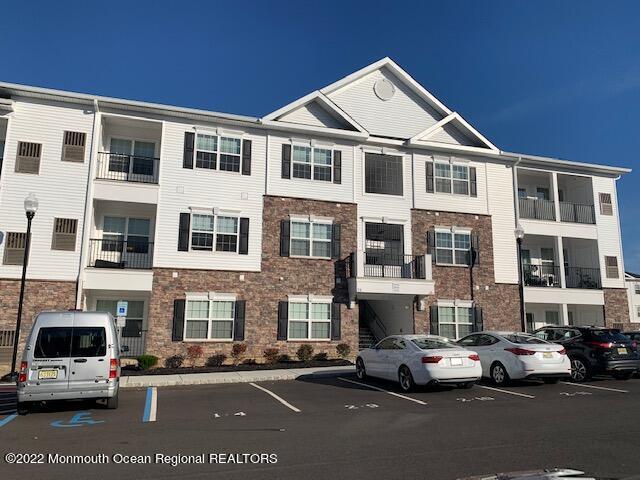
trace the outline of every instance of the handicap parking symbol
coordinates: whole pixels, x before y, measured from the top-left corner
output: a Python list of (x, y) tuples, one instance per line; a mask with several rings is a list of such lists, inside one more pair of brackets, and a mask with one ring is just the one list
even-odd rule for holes
[(104, 423), (104, 421), (100, 420), (95, 420), (91, 418), (91, 411), (81, 411), (75, 413), (69, 422), (66, 423), (62, 420), (58, 420), (51, 423), (51, 426), (56, 427), (77, 427), (85, 425), (91, 425), (95, 424)]

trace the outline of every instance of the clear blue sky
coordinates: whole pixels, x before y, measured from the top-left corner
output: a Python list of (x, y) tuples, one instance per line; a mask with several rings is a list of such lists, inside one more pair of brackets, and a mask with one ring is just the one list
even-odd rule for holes
[(501, 149), (629, 167), (638, 169), (619, 182), (626, 269), (640, 271), (640, 161), (640, 1), (415, 1), (238, 1), (43, 1), (3, 2), (0, 50), (0, 80), (126, 98), (260, 116), (383, 57), (390, 56), (450, 108), (457, 111)]

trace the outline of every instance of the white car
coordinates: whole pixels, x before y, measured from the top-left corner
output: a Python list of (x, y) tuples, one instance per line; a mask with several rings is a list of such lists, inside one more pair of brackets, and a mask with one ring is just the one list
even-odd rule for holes
[(358, 378), (364, 379), (368, 376), (380, 378), (399, 382), (402, 390), (409, 391), (416, 385), (454, 384), (465, 388), (469, 388), (480, 379), (482, 372), (479, 358), (475, 351), (468, 350), (457, 345), (446, 338), (433, 335), (398, 335), (386, 337), (373, 347), (360, 351), (356, 360), (356, 371)]
[(476, 332), (461, 339), (456, 343), (465, 348), (470, 348), (477, 352), (480, 357), (483, 376), (489, 378), (497, 385), (504, 385), (511, 379), (541, 379), (546, 383), (555, 383), (564, 378), (569, 378), (571, 373), (571, 362), (562, 346), (541, 339), (535, 336), (521, 332)]

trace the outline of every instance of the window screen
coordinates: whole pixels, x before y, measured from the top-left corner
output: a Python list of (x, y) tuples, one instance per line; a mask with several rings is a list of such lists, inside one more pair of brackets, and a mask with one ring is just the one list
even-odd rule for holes
[(365, 191), (368, 193), (373, 193), (393, 195), (403, 195), (403, 178), (402, 157), (368, 153), (365, 157)]

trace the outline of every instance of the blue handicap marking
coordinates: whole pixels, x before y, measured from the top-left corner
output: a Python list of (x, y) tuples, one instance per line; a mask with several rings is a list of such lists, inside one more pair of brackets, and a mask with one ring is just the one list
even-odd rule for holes
[(51, 423), (51, 426), (56, 427), (77, 427), (85, 425), (91, 425), (95, 424), (104, 423), (104, 421), (100, 420), (92, 420), (90, 411), (81, 411), (75, 413), (69, 422), (66, 423), (62, 420), (55, 421)]

